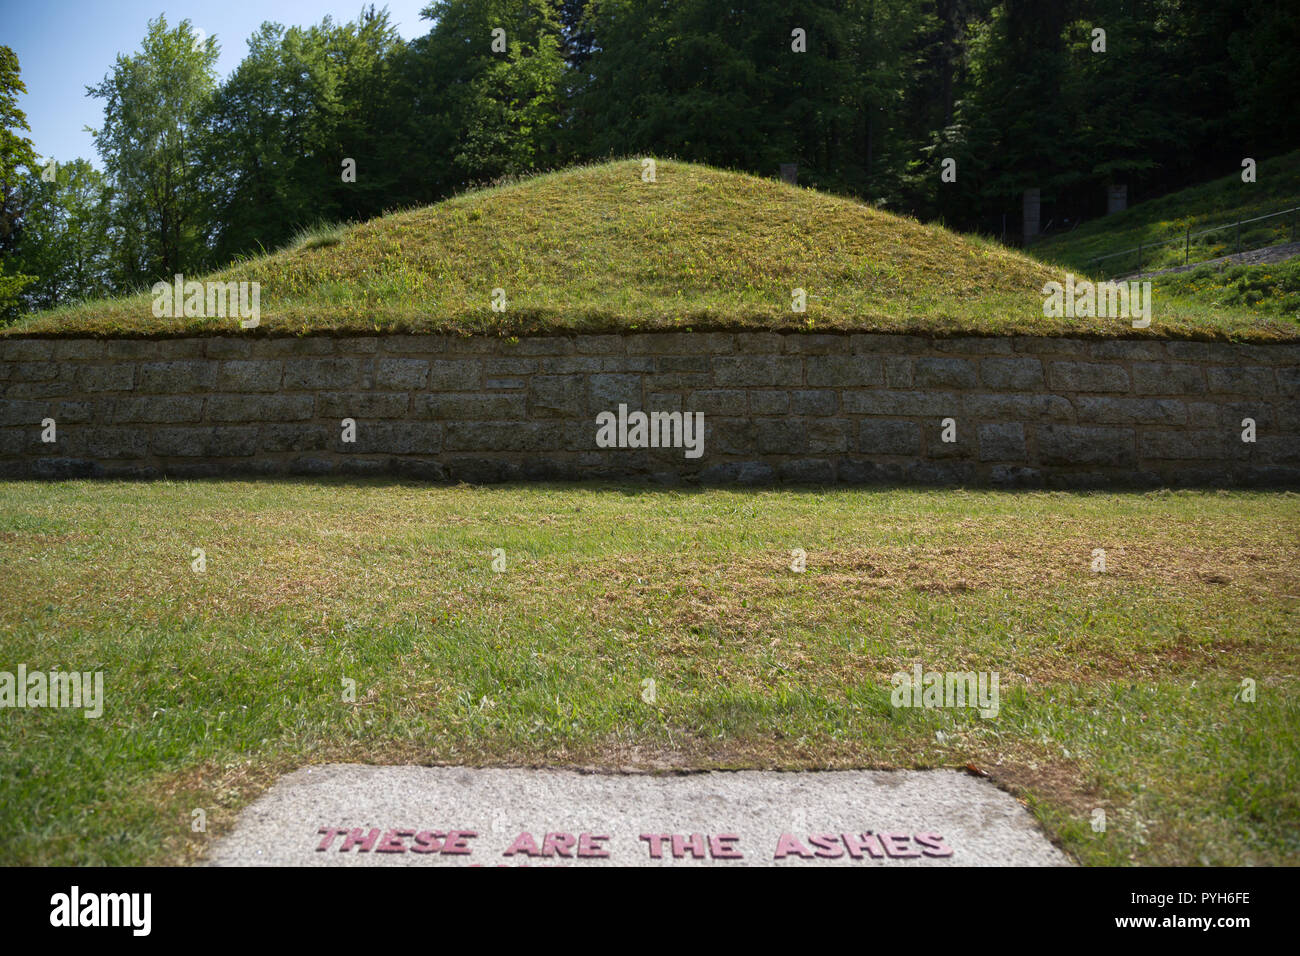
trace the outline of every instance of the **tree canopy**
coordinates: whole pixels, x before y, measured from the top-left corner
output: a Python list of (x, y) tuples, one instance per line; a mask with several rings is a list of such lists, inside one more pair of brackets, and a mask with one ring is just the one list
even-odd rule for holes
[[(1278, 0), (1063, 0), (741, 0), (434, 0), (423, 11), (429, 31), (404, 43), (385, 12), (370, 5), (353, 22), (292, 26), (267, 22), (247, 42), (247, 54), (224, 81), (215, 76), (216, 40), (200, 42), (188, 22), (150, 21), (139, 51), (121, 55), (89, 94), (103, 100), (104, 121), (94, 138), (105, 173), (66, 160), (53, 183), (23, 171), (36, 162), (14, 94), (23, 89), (15, 55), (0, 47), (0, 296), (30, 309), (105, 290), (130, 291), (177, 271), (195, 271), (283, 245), (302, 229), (435, 201), (473, 184), (617, 155), (669, 156), (773, 176), (784, 162), (798, 164), (800, 183), (1014, 241), (1023, 189), (1040, 189), (1045, 221), (1074, 222), (1103, 214), (1107, 185), (1125, 185), (1133, 202), (1221, 175), (1247, 156), (1262, 159), (1300, 147), (1300, 129), (1288, 118), (1300, 71), (1300, 7)], [(59, 264), (76, 247), (78, 266)]]

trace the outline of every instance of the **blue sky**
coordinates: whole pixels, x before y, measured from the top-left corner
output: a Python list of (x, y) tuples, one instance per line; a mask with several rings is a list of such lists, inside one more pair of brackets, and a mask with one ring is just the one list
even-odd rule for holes
[[(163, 13), (172, 25), (184, 19), (218, 39), (221, 54), (216, 68), (224, 78), (246, 54), (248, 37), (267, 19), (289, 25), (313, 25), (329, 14), (337, 21), (354, 20), (365, 5), (361, 0), (0, 0), (0, 43), (15, 50), (28, 94), (19, 96), (19, 105), (27, 117), (35, 150), (40, 156), (64, 161), (80, 156), (102, 168), (86, 126), (99, 127), (102, 123), (102, 102), (85, 95), (85, 86), (99, 82), (110, 69), (118, 53), (137, 52), (149, 20)], [(376, 0), (376, 8), (385, 7), (405, 40), (428, 32), (432, 24), (418, 15), (430, 0)]]

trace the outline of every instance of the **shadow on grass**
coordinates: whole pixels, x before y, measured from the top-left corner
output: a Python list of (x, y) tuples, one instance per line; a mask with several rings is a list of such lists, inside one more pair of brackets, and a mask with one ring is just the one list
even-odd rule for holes
[(351, 475), (268, 474), (235, 470), (224, 474), (197, 476), (141, 475), (104, 476), (91, 474), (0, 476), (2, 483), (113, 485), (126, 484), (145, 486), (246, 484), (261, 486), (311, 486), (366, 489), (441, 489), (464, 488), (486, 491), (591, 492), (631, 497), (700, 495), (719, 492), (794, 495), (840, 496), (864, 493), (893, 494), (898, 492), (1027, 496), (1047, 494), (1072, 497), (1118, 494), (1137, 495), (1220, 492), (1245, 493), (1257, 491), (1297, 493), (1294, 482), (1239, 484), (1228, 474), (1221, 482), (1188, 482), (1173, 485), (1136, 477), (1072, 485), (1059, 478), (1054, 482), (1022, 483), (1014, 485), (987, 483), (949, 484), (930, 482), (903, 482), (825, 483), (790, 481), (754, 482), (703, 482), (686, 479), (667, 481), (644, 477), (589, 479), (518, 479), (491, 481), (422, 478), (399, 474)]

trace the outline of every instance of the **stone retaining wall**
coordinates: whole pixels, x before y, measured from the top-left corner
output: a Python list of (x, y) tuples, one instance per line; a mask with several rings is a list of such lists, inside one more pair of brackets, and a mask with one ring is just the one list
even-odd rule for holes
[[(755, 332), (579, 335), (509, 340), (442, 336), (260, 338), (235, 336), (160, 340), (0, 339), (0, 474), (8, 476), (190, 477), (223, 474), (389, 474), (448, 480), (643, 478), (713, 482), (869, 482), (1075, 486), (1107, 484), (1300, 484), (1300, 346), (1027, 338), (930, 339), (878, 334), (775, 334)], [(679, 449), (598, 449), (596, 415), (622, 405), (632, 410), (704, 412), (704, 454), (692, 460)], [(356, 442), (342, 442), (342, 419), (356, 420)], [(1256, 422), (1257, 441), (1241, 440), (1246, 417)], [(956, 442), (942, 441), (943, 419), (953, 419)], [(55, 442), (41, 441), (46, 419), (54, 419)]]

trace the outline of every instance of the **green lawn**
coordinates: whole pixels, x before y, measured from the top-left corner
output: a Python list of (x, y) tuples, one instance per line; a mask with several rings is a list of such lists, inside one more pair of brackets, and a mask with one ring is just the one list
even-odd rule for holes
[[(1246, 308), (1210, 307), (1192, 298), (1157, 297), (1151, 328), (1136, 333), (1126, 318), (1044, 318), (1042, 286), (1065, 272), (1004, 246), (878, 210), (854, 201), (753, 176), (668, 160), (658, 161), (654, 182), (643, 182), (641, 161), (625, 160), (557, 172), (461, 195), (435, 205), (386, 216), (349, 228), (324, 228), (280, 252), (235, 264), (208, 278), (260, 283), (261, 324), (256, 332), (240, 332), (237, 318), (154, 317), (150, 294), (75, 305), (25, 318), (0, 334), (103, 335), (367, 333), (393, 331), (512, 335), (581, 331), (680, 329), (859, 330), (941, 335), (990, 334), (1125, 336), (1263, 340), (1300, 338), (1300, 318), (1262, 316)], [(795, 289), (804, 291), (806, 311), (793, 310)], [(495, 289), (504, 290), (504, 311), (492, 310)]]
[[(0, 710), (0, 863), (139, 863), (193, 860), (280, 771), (329, 760), (662, 768), (976, 766), (1019, 795), (1074, 857), (1088, 864), (1300, 863), (1300, 497), (1290, 493), (1158, 492), (1143, 494), (1025, 493), (905, 490), (697, 491), (587, 486), (457, 487), (330, 481), (0, 484), (0, 668), (103, 670), (108, 701), (99, 720), (61, 710)], [(891, 708), (889, 677), (920, 662), (928, 669), (998, 671), (1002, 690), (1000, 715)], [(207, 810), (208, 833), (190, 832), (191, 809)], [(807, 551), (806, 573), (788, 568), (795, 547)], [(1106, 549), (1107, 573), (1089, 570), (1095, 548)], [(207, 571), (191, 570), (191, 548), (206, 550)], [(1094, 808), (1108, 813), (1105, 833), (1090, 828)], [(644, 679), (657, 681), (656, 703), (641, 699)], [(1257, 700), (1240, 699), (1244, 678), (1257, 682)], [(505, 549), (506, 571), (492, 571), (494, 548)], [(356, 681), (355, 703), (343, 700), (343, 679)]]

